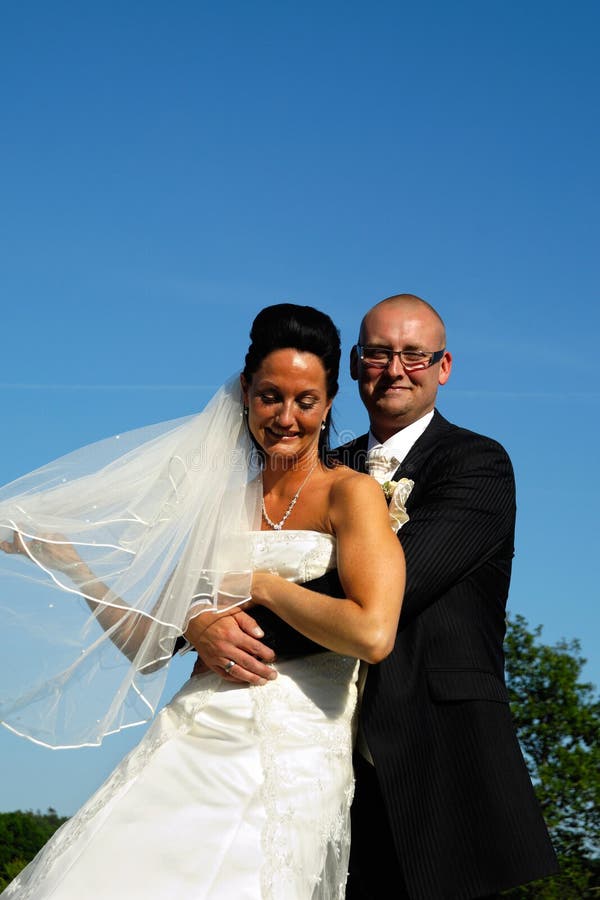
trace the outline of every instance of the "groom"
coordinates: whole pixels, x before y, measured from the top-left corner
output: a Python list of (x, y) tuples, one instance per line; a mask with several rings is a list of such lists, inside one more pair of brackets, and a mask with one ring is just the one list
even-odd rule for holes
[[(452, 360), (446, 346), (444, 322), (430, 305), (416, 296), (404, 294), (386, 298), (366, 313), (351, 357), (351, 373), (369, 417), (370, 432), (337, 450), (338, 459), (383, 481), (407, 478), (415, 482), (406, 505), (409, 519), (399, 532), (407, 563), (407, 585), (395, 649), (385, 661), (369, 668), (361, 706), (352, 825), (352, 850), (347, 900), (379, 900), (387, 896), (425, 900), (463, 900), (497, 896), (497, 892), (557, 872), (557, 863), (515, 735), (504, 679), (503, 638), (513, 550), (515, 503), (513, 472), (507, 453), (495, 441), (450, 424), (434, 409), (438, 388), (450, 378)], [(222, 657), (237, 661), (229, 677), (256, 684), (274, 674), (261, 660), (273, 660), (273, 650), (291, 652), (291, 645), (277, 643), (290, 634), (255, 611), (263, 629), (246, 613), (216, 622), (199, 637), (189, 634), (207, 665), (222, 673)], [(321, 578), (315, 588), (326, 590)]]

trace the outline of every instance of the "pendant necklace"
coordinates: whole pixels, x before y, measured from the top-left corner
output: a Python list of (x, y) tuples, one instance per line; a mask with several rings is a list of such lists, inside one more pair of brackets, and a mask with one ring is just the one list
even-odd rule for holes
[(276, 523), (271, 520), (266, 510), (264, 496), (262, 499), (262, 513), (265, 521), (273, 530), (282, 530), (283, 526), (290, 515), (299, 498), (301, 492), (304, 487), (317, 466), (319, 460), (317, 459), (300, 485), (284, 514), (280, 521)]

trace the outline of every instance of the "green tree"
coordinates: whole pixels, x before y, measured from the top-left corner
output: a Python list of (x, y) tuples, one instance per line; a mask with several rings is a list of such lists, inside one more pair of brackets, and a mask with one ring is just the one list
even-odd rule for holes
[(49, 808), (46, 814), (19, 811), (0, 813), (0, 890), (4, 889), (8, 884), (35, 855), (43, 846), (60, 825), (68, 820), (64, 817), (59, 817), (54, 809)]
[(518, 615), (509, 619), (506, 640), (506, 672), (512, 710), (522, 750), (562, 868), (559, 875), (509, 892), (506, 896), (550, 900), (600, 897), (600, 704), (593, 685), (580, 680), (586, 660), (581, 657), (579, 640), (561, 640), (554, 647), (541, 643), (542, 626), (530, 630), (526, 619)]

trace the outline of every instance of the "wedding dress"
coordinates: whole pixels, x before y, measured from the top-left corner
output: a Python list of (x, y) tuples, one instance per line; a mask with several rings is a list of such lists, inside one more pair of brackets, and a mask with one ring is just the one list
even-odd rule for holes
[[(2, 894), (2, 898), (69, 900), (104, 898), (132, 900), (332, 900), (344, 898), (349, 846), (349, 814), (353, 791), (351, 750), (358, 661), (326, 651), (311, 656), (277, 663), (278, 677), (264, 686), (247, 687), (230, 684), (213, 673), (192, 677), (155, 719), (140, 743), (118, 766), (102, 787), (58, 832)], [(253, 567), (302, 583), (316, 577), (335, 566), (335, 537), (320, 532), (279, 530), (252, 534)]]

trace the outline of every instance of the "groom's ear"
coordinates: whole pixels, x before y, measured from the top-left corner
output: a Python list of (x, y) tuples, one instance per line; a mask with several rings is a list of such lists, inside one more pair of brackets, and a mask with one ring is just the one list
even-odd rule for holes
[(355, 345), (351, 348), (350, 355), (350, 373), (352, 380), (358, 381), (358, 375), (359, 359), (357, 345)]
[(450, 352), (446, 351), (441, 361), (438, 378), (438, 383), (443, 386), (448, 380), (450, 376), (452, 365), (452, 356)]

